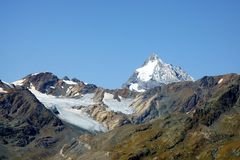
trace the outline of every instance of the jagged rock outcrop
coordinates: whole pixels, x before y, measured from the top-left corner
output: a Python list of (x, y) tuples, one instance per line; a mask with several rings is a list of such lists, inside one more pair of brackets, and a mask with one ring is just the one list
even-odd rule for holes
[(111, 111), (108, 110), (108, 105), (107, 107), (104, 103), (100, 103), (88, 107), (86, 112), (92, 117), (99, 122), (100, 122), (109, 130), (111, 130), (117, 127), (127, 124), (131, 123), (129, 119), (128, 120), (128, 116), (122, 113), (118, 113)]
[(92, 84), (86, 84), (83, 82), (75, 78), (71, 80), (66, 76), (62, 79), (58, 78), (57, 76), (52, 73), (48, 72), (43, 72), (39, 73), (31, 74), (22, 79), (12, 83), (15, 85), (20, 86), (24, 86), (28, 88), (34, 87), (36, 90), (42, 92), (40, 93), (44, 93), (55, 96), (74, 97), (78, 97), (82, 95), (82, 94), (93, 93), (97, 88), (97, 86)]

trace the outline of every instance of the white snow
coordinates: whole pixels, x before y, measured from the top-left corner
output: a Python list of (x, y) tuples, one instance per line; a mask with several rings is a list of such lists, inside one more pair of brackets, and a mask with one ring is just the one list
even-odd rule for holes
[(4, 89), (0, 87), (0, 93), (8, 93), (8, 92), (4, 90)]
[(114, 95), (106, 92), (104, 94), (104, 99), (107, 100), (115, 98), (114, 97)]
[(143, 89), (139, 89), (139, 87), (138, 83), (131, 83), (131, 86), (130, 84), (129, 89), (132, 91), (141, 92), (145, 92), (145, 90)]
[(119, 97), (121, 101), (119, 101), (115, 99), (113, 99), (114, 97), (114, 95), (106, 92), (105, 91), (103, 100), (104, 104), (106, 104), (109, 108), (109, 109), (115, 112), (121, 112), (125, 114), (130, 114), (134, 113), (134, 109), (130, 107), (131, 103), (132, 105), (133, 99), (128, 99), (120, 97)]
[(73, 88), (73, 86), (71, 86), (67, 89), (66, 93), (70, 93)]
[(50, 95), (44, 94), (38, 91), (33, 87), (35, 86), (31, 86), (30, 90), (36, 97), (39, 101), (43, 103), (46, 107), (50, 109), (54, 107), (56, 107), (56, 108), (60, 114), (58, 115), (60, 119), (61, 119), (72, 124), (91, 131), (107, 131), (107, 129), (101, 124), (94, 120), (88, 115), (80, 110), (74, 109), (71, 107), (76, 106), (84, 106), (86, 107), (90, 105), (94, 104), (93, 99), (94, 94), (86, 94), (82, 97), (78, 99), (74, 98), (69, 98), (57, 97)]
[(11, 88), (13, 88), (15, 87), (11, 84), (7, 82), (3, 81), (2, 82)]
[(59, 153), (60, 153), (61, 156), (65, 158), (65, 155), (63, 153), (64, 148), (65, 150), (66, 144), (64, 144)]
[[(34, 73), (30, 75), (33, 76), (35, 76), (41, 73)], [(43, 72), (42, 71), (42, 73), (43, 73)]]
[(54, 86), (50, 86), (51, 89), (55, 89), (55, 87)]
[(98, 122), (94, 120), (86, 113), (81, 110), (74, 109), (65, 107), (63, 108), (59, 107), (61, 108), (57, 108), (60, 114), (59, 117), (60, 118), (74, 125), (78, 126), (87, 130), (94, 131), (102, 131), (104, 132), (108, 130), (103, 126), (103, 125)]
[[(51, 72), (45, 71), (44, 72), (40, 72), (32, 73), (31, 76), (35, 76), (39, 74), (42, 74), (49, 73)], [(51, 74), (52, 74), (53, 73), (51, 73)]]
[(11, 83), (14, 84), (16, 86), (20, 86), (24, 85), (24, 83), (25, 79), (21, 79), (19, 80)]
[(78, 92), (74, 94), (75, 97), (80, 95), (80, 93)]
[(158, 63), (159, 62), (155, 60), (153, 61), (148, 61), (148, 63), (142, 67), (137, 69), (136, 71), (138, 72), (138, 78), (143, 81), (145, 82), (150, 80), (152, 77), (154, 70)]
[(223, 78), (221, 78), (218, 82), (218, 84), (222, 83), (223, 82)]
[(66, 84), (71, 85), (77, 85), (78, 83), (68, 80), (63, 80)]
[(157, 86), (160, 86), (164, 84), (169, 84), (174, 82), (185, 81), (193, 81), (193, 78), (184, 71), (179, 67), (168, 64), (164, 62), (155, 54), (154, 54), (146, 61), (145, 61), (144, 65), (136, 70), (134, 73), (124, 85), (124, 86), (128, 86), (130, 90), (136, 91), (139, 92), (143, 92), (143, 90), (147, 90), (153, 88)]

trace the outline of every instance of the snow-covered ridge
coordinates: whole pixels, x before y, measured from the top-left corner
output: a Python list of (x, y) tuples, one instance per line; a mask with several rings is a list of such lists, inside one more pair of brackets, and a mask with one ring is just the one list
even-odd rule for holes
[(152, 54), (145, 62), (143, 66), (137, 69), (134, 73), (129, 79), (123, 86), (128, 88), (133, 91), (142, 92), (148, 89), (154, 88), (154, 87), (175, 82), (184, 81), (193, 81), (193, 78), (184, 71), (179, 67), (163, 62), (156, 54)]
[[(54, 76), (55, 76), (53, 73), (49, 72), (41, 72), (37, 73), (33, 73), (24, 78), (11, 83), (12, 84), (14, 84), (16, 86), (23, 86), (25, 81), (30, 77), (32, 77), (37, 76), (41, 74), (43, 75), (46, 74), (50, 74)], [(59, 80), (61, 80), (68, 85), (77, 85), (78, 83), (73, 80), (65, 79), (60, 79), (56, 76)], [(86, 85), (89, 83), (82, 82)], [(79, 79), (73, 78), (74, 79), (78, 80)]]
[(30, 74), (32, 76), (36, 76), (40, 74), (49, 73), (51, 72), (45, 71), (41, 72), (38, 72)]
[(9, 87), (12, 88), (13, 88), (15, 87), (11, 84), (7, 82), (3, 81), (0, 81)]
[(19, 80), (18, 80), (14, 82), (10, 83), (13, 84), (16, 86), (20, 86), (24, 85), (24, 83), (25, 79), (21, 79)]
[(0, 80), (0, 93), (8, 93), (8, 91), (6, 90), (13, 88), (14, 88), (14, 86), (6, 82)]
[(64, 80), (62, 81), (69, 85), (77, 85), (78, 83), (68, 80)]

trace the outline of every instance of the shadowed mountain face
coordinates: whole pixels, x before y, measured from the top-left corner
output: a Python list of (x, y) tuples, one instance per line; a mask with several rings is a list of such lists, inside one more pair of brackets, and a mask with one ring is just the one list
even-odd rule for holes
[(0, 97), (0, 103), (1, 131), (0, 135), (3, 136), (5, 143), (10, 143), (17, 146), (23, 147), (27, 145), (34, 140), (36, 135), (39, 133), (40, 129), (46, 125), (50, 125), (57, 130), (63, 129), (61, 120), (55, 117), (52, 112), (45, 108), (35, 97), (31, 92), (26, 89), (20, 89), (18, 90), (10, 90), (8, 94), (5, 94)]
[(15, 87), (11, 85), (0, 82), (0, 86), (5, 92), (0, 93), (0, 159), (20, 159), (24, 157), (24, 159), (45, 159), (54, 155), (58, 153), (63, 144), (68, 142), (77, 135), (78, 135), (84, 132), (72, 129), (67, 124), (63, 124), (61, 120), (59, 119), (49, 110), (41, 103), (36, 98), (29, 90), (23, 87)]

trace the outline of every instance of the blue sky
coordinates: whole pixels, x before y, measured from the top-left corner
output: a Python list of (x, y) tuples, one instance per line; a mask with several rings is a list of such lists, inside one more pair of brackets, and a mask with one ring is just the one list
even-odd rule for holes
[(45, 71), (51, 71), (60, 77), (67, 75), (70, 77), (76, 77), (84, 81), (108, 88), (116, 88), (121, 86), (128, 78), (136, 68), (143, 64), (145, 60), (152, 52), (156, 52), (165, 62), (180, 66), (196, 79), (200, 78), (205, 75), (215, 75), (229, 73), (240, 73), (240, 0), (203, 0), (199, 1), (173, 0), (169, 1), (153, 0), (148, 1), (144, 0), (123, 0), (119, 1), (97, 0), (72, 0), (68, 1), (56, 0), (27, 1), (23, 0), (2, 0), (0, 3), (0, 79), (10, 82), (18, 79), (30, 73)]

